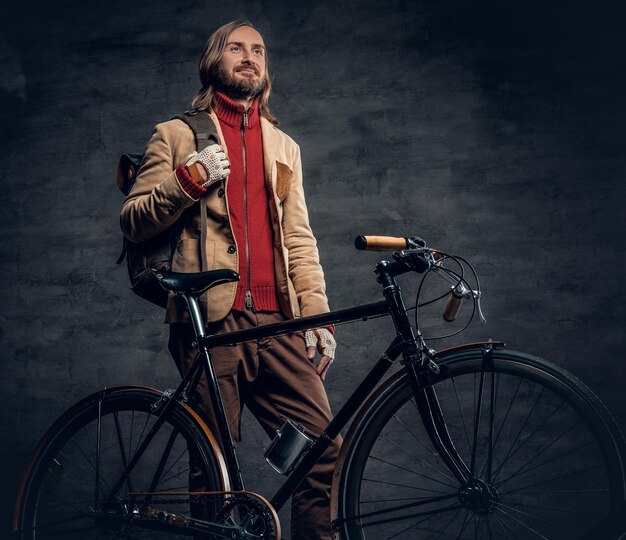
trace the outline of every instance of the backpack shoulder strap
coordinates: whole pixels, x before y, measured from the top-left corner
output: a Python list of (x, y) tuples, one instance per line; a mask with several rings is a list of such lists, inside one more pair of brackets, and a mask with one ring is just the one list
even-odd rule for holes
[(194, 133), (197, 151), (199, 152), (211, 144), (220, 144), (216, 126), (211, 117), (206, 111), (200, 111), (196, 109), (184, 111), (184, 115), (176, 115), (171, 119), (178, 119), (186, 123)]
[[(190, 128), (194, 134), (196, 145), (196, 151), (200, 152), (208, 146), (215, 143), (220, 144), (221, 142), (214, 122), (209, 114), (205, 111), (200, 111), (196, 109), (185, 111), (184, 115), (178, 115), (172, 118), (178, 119), (186, 123)], [(200, 214), (201, 218), (201, 258), (203, 267), (206, 260), (207, 226), (207, 212), (201, 210)], [(183, 220), (179, 219), (172, 229), (179, 227), (181, 231), (183, 227)], [(204, 202), (206, 194), (201, 198)]]

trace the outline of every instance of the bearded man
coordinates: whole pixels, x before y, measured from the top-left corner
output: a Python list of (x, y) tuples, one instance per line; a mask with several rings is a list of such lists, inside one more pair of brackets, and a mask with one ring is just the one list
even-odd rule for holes
[[(303, 193), (299, 145), (276, 127), (277, 122), (268, 105), (271, 88), (267, 52), (262, 36), (247, 21), (234, 21), (219, 28), (208, 40), (198, 65), (202, 87), (192, 104), (195, 109), (207, 111), (215, 123), (222, 145), (212, 145), (196, 154), (193, 133), (181, 119), (158, 124), (148, 144), (136, 182), (121, 211), (122, 228), (130, 241), (143, 242), (183, 221), (171, 268), (182, 273), (228, 268), (239, 272), (241, 280), (211, 289), (202, 300), (208, 323), (207, 333), (229, 332), (329, 311), (324, 279)], [(331, 326), (210, 351), (234, 440), (240, 442), (240, 418), (243, 405), (247, 405), (267, 433), (272, 437), (287, 418), (303, 426), (308, 434), (318, 438), (332, 417), (323, 381), (334, 356), (335, 343)], [(341, 440), (335, 440), (292, 496), (292, 540), (330, 539), (329, 496), (332, 473)], [(194, 334), (187, 309), (182, 299), (170, 294), (165, 319), (170, 325), (170, 351), (182, 375), (186, 374), (195, 357)], [(217, 434), (205, 381), (203, 377), (192, 400)], [(322, 354), (319, 363), (314, 364), (316, 349)]]

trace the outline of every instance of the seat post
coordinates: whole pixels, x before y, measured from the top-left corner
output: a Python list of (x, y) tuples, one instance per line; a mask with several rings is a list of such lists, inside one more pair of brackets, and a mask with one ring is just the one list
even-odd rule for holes
[(188, 306), (191, 318), (196, 336), (198, 338), (204, 337), (205, 335), (204, 323), (197, 298), (190, 293), (183, 293), (182, 295), (186, 302)]

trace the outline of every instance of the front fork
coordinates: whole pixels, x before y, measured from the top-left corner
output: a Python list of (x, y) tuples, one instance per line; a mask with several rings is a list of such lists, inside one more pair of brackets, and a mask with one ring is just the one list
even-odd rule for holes
[(422, 354), (422, 358), (407, 361), (403, 359), (412, 389), (413, 395), (424, 426), (431, 441), (441, 458), (462, 485), (466, 485), (472, 477), (470, 470), (460, 456), (451, 438), (434, 388), (430, 387), (424, 387), (422, 380), (427, 376), (428, 364), (428, 356), (425, 363), (422, 359), (426, 356)]
[(433, 445), (449, 469), (462, 485), (466, 485), (472, 477), (472, 473), (458, 453), (451, 438), (434, 388), (425, 386), (426, 379), (432, 371), (438, 371), (437, 366), (432, 361), (426, 345), (420, 333), (416, 336), (410, 323), (395, 276), (404, 271), (396, 262), (382, 261), (376, 268), (379, 283), (383, 286), (383, 292), (389, 304), (390, 310), (398, 336), (402, 341), (402, 362), (408, 374), (414, 398), (424, 426)]

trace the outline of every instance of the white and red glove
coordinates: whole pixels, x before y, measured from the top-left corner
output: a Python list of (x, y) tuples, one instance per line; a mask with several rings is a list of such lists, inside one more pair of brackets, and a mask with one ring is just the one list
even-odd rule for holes
[(334, 360), (335, 355), (336, 343), (332, 333), (326, 328), (309, 329), (305, 333), (305, 339), (307, 350), (307, 358), (312, 361), (315, 357), (316, 349), (322, 356), (316, 368), (316, 371), (322, 381), (324, 380), (328, 369)]
[(207, 174), (207, 178), (206, 182), (202, 184), (202, 188), (206, 188), (215, 182), (221, 180), (230, 174), (230, 163), (222, 147), (216, 143), (205, 148), (199, 153), (195, 151), (190, 155), (185, 165), (188, 167), (194, 163), (198, 163), (202, 165)]

